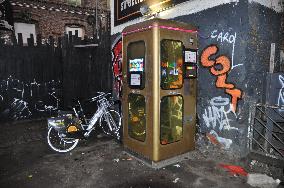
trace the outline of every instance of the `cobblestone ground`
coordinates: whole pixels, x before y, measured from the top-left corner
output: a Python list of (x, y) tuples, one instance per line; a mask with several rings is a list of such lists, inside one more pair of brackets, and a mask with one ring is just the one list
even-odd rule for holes
[(153, 188), (200, 187), (204, 188), (213, 187), (230, 187), (234, 188), (245, 187), (250, 187), (246, 182), (246, 177), (235, 176), (226, 171), (219, 166), (220, 163), (235, 163), (235, 161), (229, 160), (222, 152), (216, 153), (214, 160), (208, 152), (198, 150), (194, 151), (188, 160), (156, 170), (149, 167), (125, 154), (122, 145), (109, 138), (103, 136), (95, 136), (90, 140), (81, 142), (80, 145), (71, 152), (66, 154), (59, 154), (54, 152), (49, 149), (46, 141), (46, 121), (35, 121), (31, 122), (23, 122), (15, 124), (1, 124), (0, 163), (0, 187), (6, 188), (11, 187), (32, 188), (75, 187), (116, 188)]

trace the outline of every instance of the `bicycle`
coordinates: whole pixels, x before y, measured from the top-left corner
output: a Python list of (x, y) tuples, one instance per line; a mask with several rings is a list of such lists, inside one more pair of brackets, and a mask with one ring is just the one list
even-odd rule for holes
[(110, 108), (115, 104), (115, 100), (109, 100), (105, 97), (112, 94), (108, 93), (98, 92), (99, 95), (87, 100), (89, 102), (97, 102), (97, 106), (98, 108), (91, 118), (87, 119), (83, 111), (82, 105), (79, 100), (76, 101), (77, 105), (71, 109), (73, 109), (73, 113), (60, 112), (58, 117), (48, 118), (48, 131), (47, 138), (48, 144), (53, 150), (57, 152), (64, 153), (68, 152), (74, 149), (77, 145), (81, 139), (87, 139), (92, 131), (99, 127), (100, 127), (105, 134), (110, 135), (114, 137), (118, 140), (120, 140), (121, 117), (118, 112)]

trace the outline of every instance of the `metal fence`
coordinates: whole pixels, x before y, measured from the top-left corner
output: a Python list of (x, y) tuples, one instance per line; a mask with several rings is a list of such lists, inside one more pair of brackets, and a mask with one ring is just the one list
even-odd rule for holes
[(76, 35), (69, 34), (57, 39), (51, 37), (43, 42), (40, 35), (36, 36), (36, 42), (31, 34), (27, 45), (23, 44), (22, 35), (18, 34), (18, 40), (12, 36), (12, 45), (8, 45), (0, 42), (0, 120), (14, 120), (35, 118), (49, 116), (54, 113), (59, 109), (64, 109), (71, 104), (73, 98), (86, 98), (92, 96), (98, 91), (107, 91), (111, 90), (112, 83), (110, 39), (110, 32), (108, 31), (101, 34), (100, 40), (89, 40), (86, 36), (83, 40)]
[(256, 104), (251, 107), (250, 116), (250, 120), (251, 120), (249, 128), (249, 148), (250, 152), (252, 152), (274, 159), (280, 160), (280, 164), (284, 165), (284, 117), (282, 112), (284, 112), (284, 107), (265, 105), (260, 104)]

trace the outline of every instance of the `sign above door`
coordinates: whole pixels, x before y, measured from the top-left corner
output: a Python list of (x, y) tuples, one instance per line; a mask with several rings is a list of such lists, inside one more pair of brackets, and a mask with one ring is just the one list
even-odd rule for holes
[(144, 6), (144, 7), (147, 6), (153, 12), (159, 12), (172, 6), (186, 1), (188, 0), (114, 0), (114, 26), (116, 26), (127, 22), (134, 19), (138, 18), (142, 16), (142, 13), (140, 12), (140, 8)]

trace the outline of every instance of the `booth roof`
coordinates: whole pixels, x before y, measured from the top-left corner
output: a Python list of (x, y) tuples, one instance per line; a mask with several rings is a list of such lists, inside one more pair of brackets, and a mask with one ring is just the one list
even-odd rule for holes
[(197, 32), (197, 27), (196, 27), (191, 24), (184, 23), (171, 20), (167, 20), (158, 18), (154, 18), (154, 19), (149, 20), (139, 23), (129, 26), (123, 29), (122, 33), (127, 34), (127, 33), (131, 33), (136, 31), (139, 32), (147, 29), (151, 29), (152, 27), (156, 27), (173, 30), (177, 30), (185, 32)]

